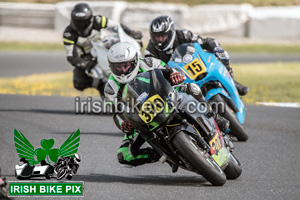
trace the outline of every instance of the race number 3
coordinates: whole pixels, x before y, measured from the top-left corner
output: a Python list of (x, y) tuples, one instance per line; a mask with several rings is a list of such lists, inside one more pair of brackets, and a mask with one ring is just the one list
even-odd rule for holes
[(184, 69), (187, 71), (185, 72), (187, 76), (191, 79), (196, 79), (198, 76), (206, 71), (206, 67), (202, 61), (198, 61), (200, 60), (197, 58), (195, 59), (190, 63), (184, 66)]
[(219, 135), (217, 132), (213, 138), (209, 143), (212, 149), (216, 151), (217, 153), (222, 147), (220, 140)]
[(153, 96), (145, 101), (142, 106), (139, 112), (139, 115), (142, 120), (146, 123), (150, 123), (156, 115), (160, 113), (163, 110), (165, 102), (163, 100), (160, 96), (156, 94), (156, 95)]

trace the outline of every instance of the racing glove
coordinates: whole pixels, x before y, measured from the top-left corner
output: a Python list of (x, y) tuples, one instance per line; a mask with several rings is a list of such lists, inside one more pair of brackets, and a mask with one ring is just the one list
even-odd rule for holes
[(217, 58), (226, 66), (229, 65), (229, 60), (230, 56), (229, 55), (221, 46), (218, 46), (214, 48), (212, 53), (214, 53)]
[(171, 82), (173, 83), (171, 84), (177, 85), (183, 82), (184, 80), (184, 79), (183, 75), (179, 72), (175, 72), (171, 73), (170, 78)]
[(86, 61), (83, 59), (82, 58), (70, 57), (70, 60), (72, 60), (72, 64), (76, 67), (84, 70), (85, 68), (86, 70), (86, 66), (88, 62), (89, 61)]
[(144, 36), (143, 35), (141, 31), (131, 31), (131, 34), (130, 35), (135, 39), (140, 39)]
[(234, 75), (233, 70), (229, 65), (227, 66), (226, 67), (231, 77), (234, 78)]
[(130, 135), (133, 134), (134, 130), (130, 123), (124, 120), (121, 125), (120, 128), (126, 135)]
[(95, 58), (91, 59), (93, 60), (87, 62), (86, 67), (86, 68), (90, 73), (91, 69), (93, 69), (97, 64), (97, 63)]

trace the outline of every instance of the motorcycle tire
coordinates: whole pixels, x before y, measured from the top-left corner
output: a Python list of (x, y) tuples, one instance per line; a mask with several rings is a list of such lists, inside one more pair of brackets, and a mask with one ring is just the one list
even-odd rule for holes
[(213, 185), (216, 186), (221, 186), (225, 184), (226, 180), (226, 176), (224, 172), (212, 158), (209, 154), (203, 151), (201, 147), (199, 147), (196, 141), (191, 136), (184, 132), (178, 132), (174, 137), (172, 141), (172, 142), (175, 147), (184, 158), (189, 162), (191, 166), (195, 169), (207, 180)]
[(219, 94), (217, 94), (209, 100), (209, 102), (222, 103), (224, 104), (224, 114), (222, 111), (223, 110), (222, 108), (218, 108), (218, 109), (215, 106), (212, 106), (212, 108), (215, 112), (216, 110), (216, 109), (219, 111), (218, 114), (227, 119), (230, 123), (229, 130), (230, 128), (230, 133), (235, 136), (238, 140), (239, 141), (247, 141), (248, 137), (248, 135), (245, 129), (242, 124), (241, 125), (235, 114), (233, 111)]
[(240, 163), (236, 157), (232, 154), (231, 155), (231, 160), (228, 165), (224, 171), (226, 175), (227, 179), (236, 179), (240, 176), (242, 172), (242, 168)]
[(69, 173), (66, 177), (66, 179), (71, 180), (72, 178), (72, 177)]
[(65, 177), (67, 173), (67, 169), (63, 168), (60, 168), (57, 173), (56, 179), (59, 180), (63, 179)]

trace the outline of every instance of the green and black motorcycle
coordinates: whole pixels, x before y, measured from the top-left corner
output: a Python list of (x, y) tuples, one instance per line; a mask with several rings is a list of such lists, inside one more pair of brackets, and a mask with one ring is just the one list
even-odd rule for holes
[(125, 105), (126, 111), (123, 113), (125, 118), (154, 149), (161, 154), (160, 162), (169, 162), (173, 169), (182, 168), (200, 174), (213, 185), (218, 186), (224, 185), (227, 179), (235, 179), (239, 177), (242, 171), (241, 165), (237, 159), (232, 153), (233, 145), (229, 138), (221, 132), (213, 118), (207, 118), (197, 107), (203, 112), (206, 107), (201, 107), (195, 98), (185, 93), (180, 92), (180, 87), (184, 87), (185, 85), (172, 86), (164, 77), (160, 70), (156, 69), (155, 70), (139, 74), (134, 80), (125, 85), (122, 96), (122, 100)]

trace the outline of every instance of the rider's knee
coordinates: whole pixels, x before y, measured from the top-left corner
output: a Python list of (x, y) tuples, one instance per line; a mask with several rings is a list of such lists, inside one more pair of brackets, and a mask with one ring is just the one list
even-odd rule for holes
[(117, 154), (118, 160), (121, 166), (128, 168), (134, 167), (133, 166), (133, 165), (125, 159), (127, 158), (125, 157), (128, 157), (128, 155), (124, 155), (123, 152), (120, 152)]
[(120, 164), (124, 164), (125, 162), (125, 160), (122, 152), (121, 152), (117, 154), (117, 157)]

